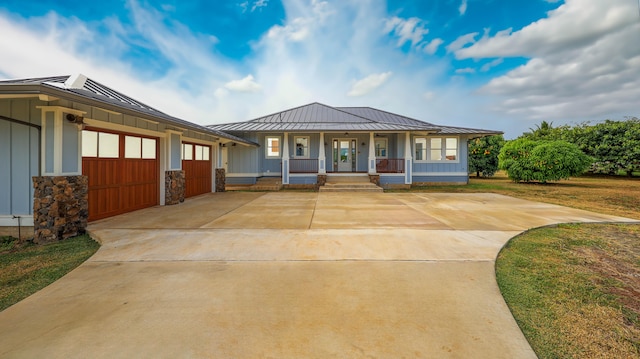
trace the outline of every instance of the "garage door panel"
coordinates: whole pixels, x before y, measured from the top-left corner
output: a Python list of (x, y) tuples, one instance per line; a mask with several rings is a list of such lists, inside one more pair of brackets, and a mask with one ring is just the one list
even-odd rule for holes
[[(126, 158), (124, 148), (125, 136), (131, 138), (137, 135), (119, 133), (119, 158), (83, 157), (83, 174), (89, 177), (89, 221), (100, 219), (152, 206), (159, 204), (159, 164), (158, 159)], [(150, 143), (155, 143), (157, 152), (157, 145), (159, 141), (155, 140)], [(90, 138), (100, 139), (100, 136), (94, 136)], [(100, 151), (94, 151), (94, 156)], [(83, 143), (83, 151), (86, 144)]]
[(210, 153), (212, 147), (201, 145), (184, 143), (188, 146), (183, 147), (183, 153), (186, 151), (191, 150), (192, 152), (191, 156), (183, 156), (182, 167), (185, 174), (185, 197), (190, 197), (205, 193), (211, 192), (212, 188), (212, 162), (210, 158), (202, 155), (204, 153)]

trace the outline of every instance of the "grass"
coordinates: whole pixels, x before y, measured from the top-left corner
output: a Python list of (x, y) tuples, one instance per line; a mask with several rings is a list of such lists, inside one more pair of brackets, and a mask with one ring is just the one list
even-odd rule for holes
[(73, 269), (77, 267), (97, 251), (100, 245), (87, 235), (83, 235), (47, 245), (36, 245), (29, 242), (20, 241), (11, 237), (0, 237), (0, 292), (0, 311), (5, 309), (41, 289), (60, 278)]
[(501, 251), (496, 264), (496, 274), (501, 291), (517, 322), (539, 358), (639, 358), (640, 352), (640, 225), (596, 224), (564, 224), (554, 228), (543, 228), (530, 231), (515, 238)]

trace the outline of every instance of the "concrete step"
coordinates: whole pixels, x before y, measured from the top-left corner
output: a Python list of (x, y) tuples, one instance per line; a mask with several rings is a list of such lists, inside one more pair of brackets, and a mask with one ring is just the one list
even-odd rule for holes
[(383, 189), (370, 182), (341, 182), (337, 183), (327, 183), (323, 186), (319, 187), (319, 192), (376, 192), (380, 193), (383, 192)]
[(263, 177), (257, 179), (256, 183), (252, 185), (226, 185), (225, 190), (230, 191), (278, 191), (282, 189), (281, 178), (277, 177)]
[(342, 175), (330, 174), (328, 175), (327, 176), (327, 183), (331, 182), (332, 183), (344, 182), (351, 183), (369, 183), (370, 180), (368, 175)]

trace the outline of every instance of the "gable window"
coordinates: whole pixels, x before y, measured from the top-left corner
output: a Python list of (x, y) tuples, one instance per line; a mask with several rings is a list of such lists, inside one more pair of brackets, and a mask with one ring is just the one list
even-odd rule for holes
[(269, 158), (277, 158), (281, 157), (280, 137), (272, 136), (267, 136), (266, 139), (266, 157)]
[(309, 144), (310, 140), (309, 136), (297, 136), (294, 138), (295, 142), (295, 157), (304, 158), (309, 158)]
[(375, 153), (375, 157), (378, 158), (387, 158), (387, 139), (385, 138), (378, 138), (374, 140)]
[(445, 162), (448, 161), (458, 161), (458, 138), (452, 137), (430, 137), (426, 138), (422, 137), (418, 137), (414, 139), (415, 161)]

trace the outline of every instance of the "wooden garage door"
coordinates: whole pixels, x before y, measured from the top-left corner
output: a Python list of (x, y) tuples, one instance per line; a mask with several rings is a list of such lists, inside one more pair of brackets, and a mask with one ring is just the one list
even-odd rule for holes
[(211, 150), (210, 146), (188, 143), (182, 143), (182, 168), (185, 174), (185, 197), (190, 197), (201, 194), (211, 192), (212, 186), (212, 171)]
[(100, 219), (152, 206), (159, 205), (159, 166), (158, 139), (123, 133), (109, 132), (101, 130), (88, 129), (83, 131), (82, 150), (82, 161), (83, 175), (89, 176), (88, 193), (89, 221)]

